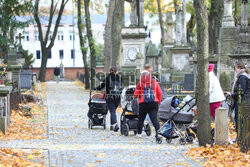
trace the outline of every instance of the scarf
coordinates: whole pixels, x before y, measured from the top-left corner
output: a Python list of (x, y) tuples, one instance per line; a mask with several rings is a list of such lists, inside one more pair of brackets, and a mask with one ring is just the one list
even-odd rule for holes
[(237, 74), (232, 87), (232, 93), (234, 93), (234, 88), (239, 77), (241, 75), (244, 73), (245, 73), (245, 69), (241, 69)]

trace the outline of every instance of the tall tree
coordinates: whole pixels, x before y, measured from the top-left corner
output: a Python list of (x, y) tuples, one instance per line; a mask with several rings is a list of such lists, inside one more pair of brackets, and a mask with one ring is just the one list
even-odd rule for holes
[(115, 8), (113, 14), (112, 21), (111, 35), (112, 45), (112, 66), (117, 66), (121, 65), (119, 63), (121, 56), (121, 32), (123, 24), (124, 18), (124, 1), (122, 0), (115, 0)]
[(108, 72), (108, 70), (112, 63), (112, 46), (111, 35), (113, 15), (115, 7), (115, 0), (110, 0), (109, 3), (109, 5), (107, 17), (105, 28), (105, 37), (104, 41), (105, 45), (105, 53), (104, 51), (105, 58), (104, 71), (107, 72)]
[(210, 13), (208, 17), (209, 29), (209, 52), (213, 54), (219, 53), (218, 52), (218, 48), (219, 32), (221, 27), (223, 15), (224, 1), (225, 0), (211, 0), (211, 2)]
[(96, 55), (95, 42), (93, 38), (91, 26), (90, 14), (89, 7), (90, 0), (84, 0), (85, 14), (85, 21), (86, 25), (87, 33), (88, 42), (90, 50), (91, 69), (91, 89), (95, 87), (95, 78), (96, 70), (95, 72), (96, 68)]
[(197, 74), (196, 90), (197, 110), (199, 111), (198, 114), (198, 135), (199, 145), (202, 146), (206, 146), (206, 144), (211, 144), (210, 119), (209, 97), (209, 87), (208, 66), (208, 56), (209, 58), (208, 49), (208, 17), (207, 13), (206, 0), (194, 0), (194, 6), (196, 18), (197, 28), (197, 70), (198, 76)]
[(9, 47), (9, 46), (14, 44), (13, 35), (14, 37), (14, 31), (18, 29), (23, 27), (29, 23), (29, 21), (27, 22), (23, 22), (18, 20), (17, 17), (18, 16), (24, 15), (31, 11), (32, 11), (33, 7), (32, 6), (32, 1), (30, 0), (26, 0), (22, 2), (21, 2), (18, 0), (0, 0), (0, 49), (1, 47), (3, 53), (1, 54), (3, 58), (7, 58), (7, 51)]
[(165, 44), (165, 39), (166, 41), (165, 36), (165, 32), (163, 23), (163, 19), (161, 5), (161, 0), (157, 0), (158, 8), (159, 20), (161, 32), (161, 45), (164, 46)]
[[(56, 2), (53, 0), (50, 1), (50, 11), (48, 23), (46, 26), (47, 28), (45, 35), (43, 30), (45, 27), (45, 26), (42, 26), (39, 15), (40, 14), (39, 9), (40, 0), (35, 0), (35, 4), (34, 17), (38, 27), (39, 37), (41, 48), (42, 56), (42, 60), (39, 75), (39, 80), (43, 82), (44, 80), (45, 82), (46, 71), (48, 56), (51, 49), (54, 45), (55, 40), (57, 35), (58, 29), (63, 11), (65, 7), (69, 0), (62, 0), (60, 6), (59, 11), (57, 16), (55, 26), (54, 24), (54, 29), (55, 30), (51, 31), (52, 25), (52, 21), (54, 17), (55, 12), (59, 3), (59, 1)], [(52, 32), (52, 37), (50, 41), (49, 38), (51, 32)]]
[(78, 22), (77, 21), (78, 26), (79, 38), (80, 42), (80, 46), (82, 54), (83, 64), (84, 62), (85, 76), (85, 89), (89, 89), (90, 88), (89, 77), (88, 65), (87, 60), (87, 56), (88, 50), (85, 46), (86, 42), (86, 36), (83, 36), (83, 31), (84, 33), (85, 26), (82, 20), (82, 5), (81, 0), (77, 0), (77, 4), (78, 18), (77, 16)]

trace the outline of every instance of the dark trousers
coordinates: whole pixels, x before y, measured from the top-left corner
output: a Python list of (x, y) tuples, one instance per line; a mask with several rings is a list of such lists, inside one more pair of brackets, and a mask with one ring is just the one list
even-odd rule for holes
[(157, 118), (158, 108), (158, 102), (148, 103), (147, 103), (144, 102), (139, 104), (139, 113), (138, 130), (138, 134), (141, 134), (142, 132), (142, 130), (144, 122), (145, 119), (147, 114), (149, 114), (150, 119), (153, 124), (154, 127), (156, 132), (156, 135), (158, 134), (157, 132), (160, 128), (160, 126), (159, 122)]
[(238, 102), (236, 99), (235, 104), (235, 118), (234, 116), (235, 122), (236, 132), (238, 132)]
[(117, 123), (117, 121), (116, 110), (120, 103), (120, 99), (106, 99), (106, 100), (110, 114), (111, 124), (112, 125), (116, 123)]

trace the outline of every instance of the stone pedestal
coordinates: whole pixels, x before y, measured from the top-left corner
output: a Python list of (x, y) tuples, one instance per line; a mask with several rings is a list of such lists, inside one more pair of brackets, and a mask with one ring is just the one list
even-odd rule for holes
[(172, 66), (171, 80), (172, 84), (173, 82), (175, 83), (179, 82), (184, 83), (184, 78), (185, 74), (191, 73), (190, 60), (190, 55), (192, 51), (192, 50), (190, 47), (186, 46), (176, 46), (171, 49), (172, 55), (172, 62), (171, 66)]
[(228, 125), (228, 110), (224, 108), (220, 107), (221, 108), (216, 109), (215, 114), (215, 144), (220, 145), (224, 145), (228, 143), (229, 126)]
[(133, 26), (129, 27), (124, 27), (122, 30), (122, 54), (121, 61), (119, 62), (122, 69), (125, 72), (135, 71), (135, 69), (138, 69), (143, 70), (145, 62), (145, 39), (147, 36), (146, 31), (146, 27), (142, 26)]
[(10, 122), (10, 94), (12, 90), (12, 87), (10, 86), (2, 86), (4, 87), (0, 87), (0, 129), (3, 133), (4, 135), (7, 131), (7, 129)]

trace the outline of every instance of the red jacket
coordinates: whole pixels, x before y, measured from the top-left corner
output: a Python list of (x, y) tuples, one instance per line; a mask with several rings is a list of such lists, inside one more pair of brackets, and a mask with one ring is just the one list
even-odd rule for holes
[(144, 95), (145, 86), (151, 86), (154, 94), (155, 95), (155, 99), (154, 101), (159, 103), (159, 104), (161, 103), (162, 93), (161, 89), (158, 82), (154, 79), (153, 79), (151, 75), (149, 76), (145, 76), (141, 77), (141, 79), (137, 84), (136, 89), (134, 93), (134, 97), (137, 98), (139, 98), (139, 103), (145, 102), (144, 101), (143, 95)]

